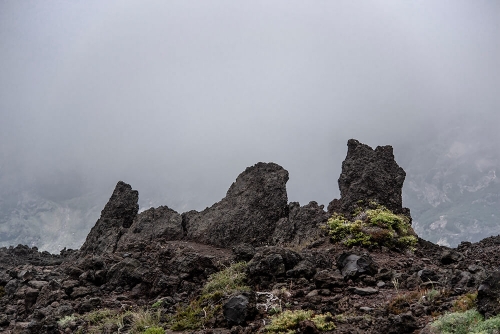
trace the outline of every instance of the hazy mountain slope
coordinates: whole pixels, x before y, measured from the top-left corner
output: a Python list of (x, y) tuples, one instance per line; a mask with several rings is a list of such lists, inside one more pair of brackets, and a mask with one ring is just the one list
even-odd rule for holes
[[(426, 143), (415, 150), (411, 160), (406, 169), (407, 175), (404, 191), (404, 203), (411, 208), (416, 232), (425, 239), (445, 245), (455, 246), (461, 241), (478, 241), (482, 238), (500, 233), (500, 180), (498, 176), (500, 169), (500, 153), (497, 148), (498, 144), (494, 139), (484, 128), (475, 127), (467, 128), (456, 127), (442, 132), (433, 140)], [(485, 138), (492, 138), (488, 142)]]

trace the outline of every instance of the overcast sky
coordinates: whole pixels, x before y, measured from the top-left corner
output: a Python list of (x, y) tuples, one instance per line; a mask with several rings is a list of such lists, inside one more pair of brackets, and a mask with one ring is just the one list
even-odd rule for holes
[(291, 173), (288, 188), (289, 200), (306, 203), (313, 199), (325, 205), (338, 194), (337, 182), (348, 138), (355, 138), (372, 146), (392, 144), (398, 160), (398, 150), (426, 138), (451, 122), (488, 124), (492, 129), (500, 125), (500, 1), (267, 1), (4, 1), (0, 1), (0, 165), (2, 172), (24, 182), (53, 182), (58, 176), (78, 180), (77, 185), (91, 184), (110, 193), (118, 180), (124, 180), (140, 191), (140, 197), (162, 202), (178, 210), (201, 209), (220, 199), (240, 172), (259, 161), (279, 163)]

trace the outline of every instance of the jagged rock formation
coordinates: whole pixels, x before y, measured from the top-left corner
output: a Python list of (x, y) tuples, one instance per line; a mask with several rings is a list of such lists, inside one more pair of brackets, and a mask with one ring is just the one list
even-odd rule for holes
[(100, 218), (90, 232), (85, 242), (80, 249), (83, 254), (94, 254), (111, 253), (116, 250), (118, 240), (127, 228), (131, 226), (139, 210), (138, 199), (139, 194), (136, 190), (132, 190), (131, 186), (121, 181), (116, 186), (110, 199), (102, 211)]
[[(301, 207), (298, 203), (287, 203), (286, 186), (288, 172), (276, 164), (257, 163), (238, 176), (224, 199), (203, 211), (180, 214), (165, 206), (150, 209), (138, 214), (138, 194), (131, 186), (120, 181), (80, 251), (64, 250), (58, 256), (24, 246), (0, 248), (0, 332), (44, 334), (79, 331), (83, 334), (90, 328), (80, 315), (96, 310), (110, 309), (122, 314), (126, 310), (158, 304), (162, 319), (166, 319), (199, 295), (209, 276), (236, 261), (247, 261), (246, 271), (248, 290), (223, 297), (220, 314), (206, 322), (206, 328), (217, 328), (216, 333), (259, 333), (278, 307), (295, 310), (311, 310), (318, 314), (334, 314), (337, 328), (329, 333), (416, 333), (432, 321), (434, 314), (450, 311), (457, 299), (479, 288), (478, 309), (487, 316), (498, 315), (499, 277), (495, 272), (500, 264), (498, 253), (499, 237), (488, 238), (476, 244), (465, 242), (454, 250), (419, 239), (413, 254), (398, 252), (382, 247), (365, 248), (345, 246), (341, 243), (332, 243), (320, 227), (329, 216), (315, 201)], [(339, 182), (342, 198), (331, 203), (330, 208), (349, 212), (359, 201), (376, 201), (394, 211), (406, 213), (401, 202), (401, 188), (405, 173), (396, 164), (390, 146), (373, 149), (350, 139), (348, 153)], [(312, 321), (306, 320), (298, 324), (299, 331), (317, 333), (318, 329)], [(113, 327), (109, 331), (130, 332), (130, 318), (123, 317), (123, 328)], [(64, 325), (57, 321), (69, 316), (75, 319)], [(435, 289), (433, 297), (422, 294)], [(205, 317), (202, 312), (195, 317)]]
[(351, 215), (357, 206), (366, 206), (372, 201), (384, 206), (395, 213), (405, 213), (409, 215), (409, 210), (402, 207), (402, 189), (406, 174), (405, 171), (395, 162), (392, 145), (379, 146), (374, 150), (369, 146), (354, 139), (350, 139), (347, 144), (348, 150), (346, 158), (342, 164), (342, 171), (338, 181), (341, 195), (340, 202), (334, 201), (330, 204), (329, 211), (338, 211)]
[(240, 243), (263, 244), (270, 242), (273, 233), (276, 227), (277, 222), (288, 215), (288, 205), (286, 189), (286, 183), (288, 179), (288, 172), (279, 165), (272, 163), (259, 163), (241, 173), (229, 189), (225, 198), (211, 207), (201, 212), (191, 211), (183, 215), (184, 225), (187, 232), (187, 238), (191, 240), (209, 244), (227, 247), (236, 245)]

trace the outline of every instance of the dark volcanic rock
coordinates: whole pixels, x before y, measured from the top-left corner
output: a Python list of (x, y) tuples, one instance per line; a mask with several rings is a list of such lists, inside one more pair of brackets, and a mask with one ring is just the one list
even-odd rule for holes
[(158, 239), (169, 240), (179, 240), (183, 238), (182, 218), (180, 214), (173, 210), (165, 206), (161, 206), (157, 208), (151, 208), (137, 215), (129, 229), (127, 229), (117, 244), (117, 251), (127, 251), (132, 249), (141, 242), (148, 244)]
[(255, 301), (249, 299), (247, 295), (242, 294), (238, 294), (229, 298), (223, 305), (223, 311), (224, 317), (230, 326), (233, 325), (241, 325), (245, 323), (245, 321), (254, 316), (256, 312), (255, 305)]
[(199, 213), (194, 211), (183, 214), (183, 221), (189, 240), (225, 247), (245, 243), (256, 245), (269, 243), (279, 219), (287, 216), (288, 212), (286, 185), (288, 178), (288, 172), (279, 165), (272, 163), (259, 163), (241, 173), (228, 190), (226, 197), (219, 202)]
[(319, 238), (323, 232), (320, 226), (325, 223), (331, 215), (324, 211), (323, 206), (312, 200), (309, 204), (301, 207), (296, 201), (289, 204), (289, 214), (287, 218), (280, 219), (276, 226), (272, 240), (274, 244), (290, 244), (303, 245)]
[(259, 250), (248, 264), (248, 269), (249, 279), (263, 286), (266, 286), (280, 278), (284, 278), (287, 271), (291, 270), (299, 263), (302, 258), (298, 253), (288, 249), (276, 247), (264, 247)]
[(478, 311), (484, 315), (487, 318), (500, 314), (500, 303), (498, 302), (500, 299), (500, 272), (493, 272), (488, 276), (486, 280), (481, 283), (478, 289), (477, 301), (476, 302)]
[(101, 216), (90, 232), (81, 248), (82, 255), (91, 254), (98, 254), (114, 252), (116, 249), (117, 243), (121, 236), (131, 225), (138, 212), (139, 207), (138, 202), (138, 191), (132, 190), (131, 186), (119, 180), (110, 199), (101, 213)]
[[(348, 141), (348, 150), (346, 158), (342, 164), (342, 171), (338, 181), (341, 195), (340, 204), (341, 209), (344, 213), (351, 214), (360, 202), (366, 205), (372, 201), (384, 206), (396, 213), (408, 213), (408, 209), (402, 209), (402, 189), (406, 174), (404, 170), (398, 165), (394, 159), (393, 150), (392, 146), (379, 146), (374, 150), (369, 146), (361, 143), (353, 138)], [(331, 203), (332, 207), (336, 206)]]
[(338, 257), (337, 261), (337, 265), (342, 274), (345, 279), (352, 278), (356, 278), (363, 274), (372, 275), (377, 274), (378, 268), (377, 264), (373, 260), (369, 255), (361, 255), (361, 256), (351, 253), (343, 253)]

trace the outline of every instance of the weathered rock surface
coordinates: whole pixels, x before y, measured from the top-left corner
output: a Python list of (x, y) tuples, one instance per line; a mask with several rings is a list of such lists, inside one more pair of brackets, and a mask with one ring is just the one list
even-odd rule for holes
[(395, 162), (392, 146), (379, 146), (374, 150), (369, 146), (354, 139), (350, 139), (347, 144), (348, 150), (346, 158), (342, 164), (342, 171), (338, 181), (341, 195), (340, 203), (333, 202), (329, 205), (333, 207), (340, 206), (342, 213), (351, 214), (358, 205), (367, 205), (372, 201), (384, 206), (396, 213), (405, 213), (409, 215), (408, 209), (403, 210), (402, 203), (402, 189), (406, 174), (405, 171)]
[(102, 211), (99, 219), (91, 230), (80, 250), (82, 254), (96, 254), (111, 253), (116, 250), (118, 240), (121, 236), (132, 224), (139, 210), (138, 199), (138, 192), (129, 185), (121, 181), (116, 186), (110, 199)]
[(376, 274), (378, 270), (378, 266), (368, 254), (359, 255), (352, 253), (344, 252), (338, 257), (337, 261), (337, 265), (342, 274), (345, 279), (354, 279), (358, 277), (363, 274), (372, 276)]
[(288, 179), (288, 172), (279, 165), (272, 163), (258, 163), (242, 172), (229, 189), (225, 198), (219, 202), (201, 212), (191, 211), (183, 215), (184, 225), (187, 232), (187, 239), (203, 243), (226, 247), (244, 243), (249, 243), (255, 245), (265, 244), (270, 242), (278, 221), (288, 215), (288, 206), (286, 188), (286, 183)]
[(117, 251), (126, 251), (138, 247), (143, 249), (146, 245), (157, 241), (158, 240), (181, 240), (184, 235), (182, 224), (182, 218), (180, 214), (166, 206), (161, 206), (157, 208), (151, 208), (137, 215), (130, 226), (123, 234), (117, 243)]
[(289, 204), (289, 212), (288, 217), (282, 218), (277, 222), (272, 239), (272, 244), (283, 244), (306, 245), (319, 238), (325, 232), (321, 230), (321, 226), (327, 221), (330, 216), (324, 209), (323, 205), (318, 205), (317, 202), (312, 201), (308, 204), (301, 207), (296, 201)]
[(481, 283), (478, 289), (477, 304), (477, 310), (481, 313), (487, 318), (500, 314), (500, 272), (493, 272)]

